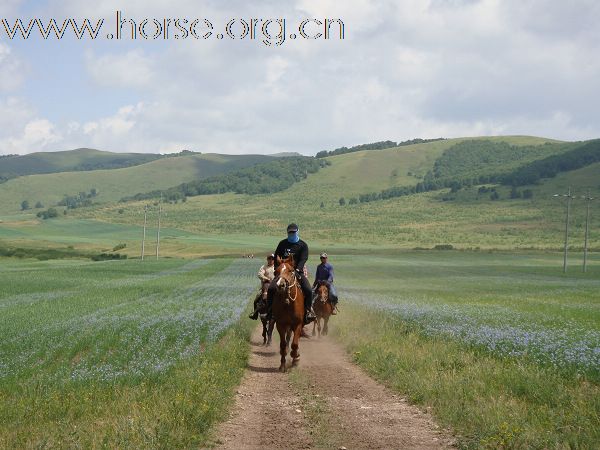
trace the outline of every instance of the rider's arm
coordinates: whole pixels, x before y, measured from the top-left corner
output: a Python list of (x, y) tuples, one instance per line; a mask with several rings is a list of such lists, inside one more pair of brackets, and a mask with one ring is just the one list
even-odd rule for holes
[(309, 254), (308, 251), (308, 247), (305, 242), (304, 244), (300, 249), (298, 256), (298, 261), (296, 269), (301, 272), (303, 271), (304, 267), (305, 264), (308, 259)]
[(266, 274), (265, 268), (264, 265), (259, 269), (258, 274), (258, 278), (262, 280), (260, 281), (264, 281), (267, 279)]
[(329, 283), (333, 283), (334, 273), (333, 265), (332, 267), (330, 264), (329, 270), (329, 274), (328, 281)]
[(279, 265), (278, 260), (278, 258), (282, 258), (283, 260), (285, 248), (284, 247), (284, 242), (286, 241), (280, 241), (274, 253), (275, 257), (274, 265), (276, 269)]

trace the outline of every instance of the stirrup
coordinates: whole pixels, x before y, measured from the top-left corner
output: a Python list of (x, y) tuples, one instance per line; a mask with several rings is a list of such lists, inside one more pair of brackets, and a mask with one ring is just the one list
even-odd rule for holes
[(304, 324), (306, 325), (316, 320), (316, 316), (313, 311), (309, 310), (305, 312), (304, 320)]

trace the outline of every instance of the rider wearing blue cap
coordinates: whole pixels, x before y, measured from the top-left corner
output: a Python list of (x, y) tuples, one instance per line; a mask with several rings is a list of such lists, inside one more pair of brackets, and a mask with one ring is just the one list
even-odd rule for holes
[[(300, 284), (304, 297), (305, 318), (304, 320), (306, 324), (312, 322), (316, 317), (312, 310), (313, 294), (310, 283), (304, 273), (304, 266), (308, 259), (309, 253), (308, 245), (298, 236), (298, 227), (294, 222), (287, 227), (288, 238), (280, 241), (274, 253), (276, 258), (274, 267), (278, 267), (277, 257), (285, 259), (292, 254), (296, 268), (296, 276)], [(271, 315), (271, 310), (273, 299), (276, 289), (275, 281), (273, 281), (268, 289), (268, 299), (269, 315)]]

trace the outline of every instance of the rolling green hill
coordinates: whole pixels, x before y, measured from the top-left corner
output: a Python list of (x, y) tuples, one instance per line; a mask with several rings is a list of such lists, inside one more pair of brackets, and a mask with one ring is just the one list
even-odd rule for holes
[(273, 160), (272, 156), (254, 155), (193, 154), (188, 156), (170, 157), (131, 167), (107, 170), (97, 170), (85, 172), (65, 172), (24, 176), (16, 178), (0, 184), (0, 210), (3, 214), (18, 211), (23, 200), (27, 200), (32, 208), (39, 200), (45, 207), (53, 206), (62, 199), (64, 195), (76, 195), (80, 192), (87, 192), (94, 187), (99, 193), (93, 202), (114, 202), (126, 196), (158, 189), (166, 189), (184, 182), (207, 177), (250, 166), (258, 163)]
[(84, 148), (74, 150), (53, 152), (42, 152), (20, 155), (7, 156), (0, 159), (0, 180), (26, 175), (76, 171), (123, 168), (141, 164), (165, 157), (159, 154), (123, 153), (116, 153)]
[[(518, 187), (532, 190), (533, 198), (510, 199), (510, 186), (495, 185), (499, 199), (493, 202), (489, 193), (479, 195), (477, 185), (464, 187), (452, 194), (446, 189), (367, 203), (348, 204), (350, 199), (368, 191), (378, 191), (394, 186), (414, 185), (421, 181), (447, 149), (466, 141), (505, 142), (514, 146), (542, 145), (550, 140), (528, 137), (496, 137), (447, 140), (383, 150), (358, 152), (328, 157), (331, 164), (285, 190), (274, 194), (247, 195), (230, 193), (189, 197), (186, 203), (165, 205), (164, 226), (189, 232), (202, 236), (220, 236), (228, 241), (238, 234), (249, 248), (269, 249), (263, 243), (280, 237), (288, 222), (294, 221), (300, 224), (302, 236), (321, 249), (398, 248), (431, 247), (438, 244), (450, 244), (458, 248), (532, 248), (559, 249), (562, 243), (564, 222), (564, 202), (552, 197), (552, 193), (561, 192), (570, 185), (578, 195), (589, 188), (594, 196), (600, 193), (600, 167), (597, 163), (574, 171), (561, 173), (536, 185)], [(76, 209), (68, 217), (139, 226), (145, 202), (112, 203), (108, 202), (88, 208)], [(113, 186), (112, 195), (107, 195), (108, 186), (86, 184), (80, 189), (98, 188), (101, 201), (118, 199), (123, 189), (123, 176), (118, 172), (146, 169), (165, 162), (161, 160), (135, 168), (106, 171)], [(572, 238), (575, 245), (581, 246), (585, 216), (583, 204), (575, 203), (572, 212)], [(157, 181), (152, 188), (171, 187), (175, 176), (162, 180), (158, 171), (153, 174)], [(597, 226), (591, 226), (590, 239), (592, 248), (600, 248), (600, 231)], [(503, 165), (502, 161), (492, 161), (495, 168), (515, 169), (512, 160)], [(32, 217), (14, 212), (14, 202), (11, 223)], [(14, 185), (13, 198), (26, 187)], [(180, 176), (188, 166), (173, 168)], [(134, 177), (130, 176), (127, 182), (128, 189), (132, 189)], [(542, 158), (548, 151), (537, 151), (535, 158)], [(347, 201), (343, 207), (338, 203), (341, 196)], [(563, 145), (556, 145), (557, 151), (564, 151)], [(235, 247), (243, 249), (245, 245), (236, 242)], [(48, 188), (40, 181), (38, 189)], [(2, 187), (10, 186), (18, 180), (13, 180)], [(138, 182), (135, 191), (142, 191)], [(524, 161), (532, 160), (526, 153)]]
[[(250, 246), (257, 236), (280, 236), (287, 223), (295, 221), (300, 224), (302, 236), (324, 248), (364, 248), (382, 246), (389, 248), (431, 247), (438, 244), (450, 244), (460, 248), (561, 248), (564, 206), (548, 195), (567, 174), (563, 174), (533, 187), (533, 199), (509, 199), (509, 186), (497, 186), (501, 199), (493, 202), (488, 195), (477, 197), (477, 187), (461, 189), (453, 200), (445, 201), (441, 198), (449, 189), (412, 195), (369, 203), (348, 204), (348, 199), (368, 189), (376, 190), (387, 188), (392, 184), (403, 185), (418, 182), (444, 150), (464, 140), (458, 139), (372, 152), (359, 152), (327, 158), (332, 164), (282, 192), (270, 195), (245, 195), (225, 194), (190, 197), (186, 203), (165, 206), (168, 212), (165, 222), (171, 227), (205, 235), (246, 234)], [(122, 223), (138, 223), (143, 202), (111, 205), (75, 212), (80, 217)], [(492, 142), (508, 142), (514, 145), (544, 144), (544, 139), (520, 137), (497, 137)], [(573, 234), (579, 236), (582, 232), (583, 208), (573, 209)], [(597, 173), (596, 165), (580, 170), (588, 174), (586, 186), (590, 184)], [(600, 247), (600, 231), (592, 229), (591, 243)], [(580, 190), (582, 176), (572, 175), (575, 189)], [(347, 205), (339, 206), (339, 197), (345, 197)], [(395, 177), (390, 174), (394, 169), (399, 174)], [(418, 176), (409, 176), (408, 171)]]

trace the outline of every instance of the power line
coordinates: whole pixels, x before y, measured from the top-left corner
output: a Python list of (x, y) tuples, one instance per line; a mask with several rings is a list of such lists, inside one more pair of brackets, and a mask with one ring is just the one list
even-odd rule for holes
[(587, 272), (587, 260), (588, 246), (589, 224), (590, 211), (591, 201), (595, 199), (589, 195), (589, 190), (587, 196), (582, 196), (581, 198), (587, 201), (586, 223), (585, 228), (584, 254), (583, 267), (583, 273)]
[(146, 236), (147, 216), (147, 205), (145, 205), (144, 208), (144, 217), (143, 236), (142, 242), (141, 257), (142, 262), (144, 259), (145, 242)]
[(568, 245), (569, 219), (570, 221), (570, 209), (571, 201), (574, 197), (571, 193), (571, 188), (569, 187), (567, 194), (554, 194), (553, 197), (567, 197), (567, 211), (565, 225), (565, 233), (564, 252), (563, 273), (567, 272)]

